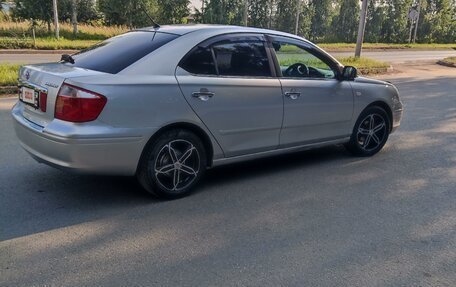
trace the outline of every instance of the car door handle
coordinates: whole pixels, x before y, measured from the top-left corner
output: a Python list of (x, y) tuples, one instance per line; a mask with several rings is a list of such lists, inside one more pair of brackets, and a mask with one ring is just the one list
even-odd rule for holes
[(215, 95), (215, 93), (206, 91), (202, 91), (198, 92), (193, 92), (191, 96), (199, 99), (203, 101), (207, 101)]
[(286, 92), (285, 95), (286, 96), (293, 100), (295, 100), (299, 98), (301, 94), (300, 92)]

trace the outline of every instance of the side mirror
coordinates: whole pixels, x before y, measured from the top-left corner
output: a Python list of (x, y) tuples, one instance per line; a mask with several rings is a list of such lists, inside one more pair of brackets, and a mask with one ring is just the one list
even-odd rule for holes
[(353, 81), (357, 76), (357, 70), (355, 67), (351, 66), (346, 66), (343, 68), (342, 75), (342, 80), (344, 80)]

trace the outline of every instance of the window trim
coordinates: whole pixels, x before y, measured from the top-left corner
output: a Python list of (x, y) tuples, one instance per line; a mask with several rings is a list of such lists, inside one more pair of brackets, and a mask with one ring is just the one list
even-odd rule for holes
[[(267, 34), (266, 37), (269, 43), (269, 48), (274, 58), (274, 63), (276, 72), (279, 79), (304, 80), (339, 80), (340, 76), (340, 68), (339, 64), (324, 54), (320, 52), (318, 48), (314, 46), (307, 42), (289, 37), (280, 35)], [(272, 43), (275, 39), (279, 39), (281, 38), (290, 44), (295, 45), (309, 53), (319, 59), (327, 65), (334, 73), (334, 78), (326, 78), (304, 77), (287, 77), (283, 76), (278, 59), (277, 55)]]
[[(274, 58), (269, 48), (269, 44), (265, 34), (261, 33), (257, 33), (247, 32), (243, 33), (235, 32), (233, 33), (229, 33), (217, 35), (204, 40), (190, 49), (179, 62), (177, 67), (182, 69), (193, 76), (206, 77), (230, 78), (253, 79), (265, 79), (278, 78), (276, 68), (274, 62)], [(263, 43), (268, 59), (269, 68), (270, 72), (270, 76), (248, 76), (226, 75), (220, 75), (213, 47), (216, 44), (218, 44), (224, 41), (235, 42), (239, 42), (243, 40), (238, 38), (247, 38), (252, 37), (258, 38), (252, 40), (257, 40)], [(199, 47), (205, 48), (210, 47), (213, 60), (215, 68), (217, 74), (198, 74), (192, 73), (184, 69), (181, 65), (192, 52)]]

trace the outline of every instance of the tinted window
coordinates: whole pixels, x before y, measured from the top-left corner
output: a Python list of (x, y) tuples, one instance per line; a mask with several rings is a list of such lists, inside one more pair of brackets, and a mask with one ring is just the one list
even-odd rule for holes
[(196, 47), (185, 57), (180, 66), (187, 71), (194, 74), (213, 75), (217, 75), (211, 49), (208, 47)]
[(221, 75), (236, 76), (271, 76), (271, 71), (264, 43), (259, 41), (244, 41), (240, 42), (219, 43), (213, 46), (219, 74)]
[(165, 44), (178, 37), (177, 35), (156, 32), (140, 31), (133, 31), (109, 39), (73, 55), (75, 61), (74, 66), (114, 74), (119, 72), (153, 51)]

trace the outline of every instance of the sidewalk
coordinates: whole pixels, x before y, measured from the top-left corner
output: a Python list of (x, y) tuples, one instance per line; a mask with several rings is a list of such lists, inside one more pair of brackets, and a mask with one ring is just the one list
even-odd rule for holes
[(72, 54), (78, 52), (78, 50), (44, 50), (26, 49), (0, 49), (0, 54)]

